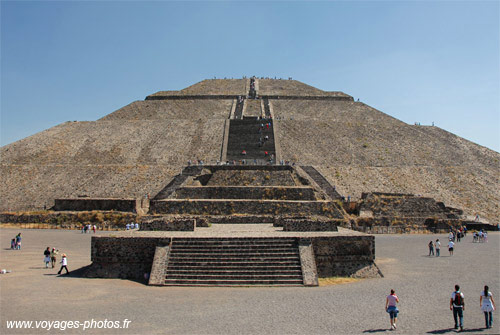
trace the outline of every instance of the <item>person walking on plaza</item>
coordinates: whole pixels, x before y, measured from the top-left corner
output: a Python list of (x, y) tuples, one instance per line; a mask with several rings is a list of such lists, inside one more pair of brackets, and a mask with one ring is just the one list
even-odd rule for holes
[(48, 248), (44, 251), (44, 260), (46, 267), (47, 269), (48, 267), (51, 259), (50, 257), (51, 253), (50, 251), (50, 247), (46, 247)]
[(439, 239), (436, 239), (435, 245), (436, 253), (436, 257), (439, 257), (440, 256), (440, 252), (441, 242), (440, 244)]
[(387, 296), (386, 301), (385, 309), (388, 314), (389, 312), (391, 326), (391, 330), (393, 330), (397, 328), (396, 324), (399, 311), (397, 307), (397, 303), (399, 303), (399, 299), (395, 293), (396, 292), (392, 289), (391, 288), (390, 295)]
[(432, 256), (430, 255), (434, 256), (434, 245), (432, 240), (431, 240), (428, 245), (429, 249), (429, 256)]
[(66, 274), (70, 273), (69, 272), (67, 266), (67, 261), (66, 254), (63, 253), (62, 255), (61, 266), (60, 271), (59, 269), (58, 274), (62, 274), (61, 273), (64, 268), (66, 270)]
[(492, 317), (493, 312), (496, 308), (494, 300), (491, 292), (489, 292), (489, 287), (484, 285), (484, 289), (482, 293), (481, 291), (480, 302), (481, 309), (484, 313), (485, 321), (485, 327), (487, 328), (491, 328), (493, 320)]
[(51, 258), (51, 264), (53, 269), (55, 266), (55, 264), (57, 260), (58, 249), (57, 251), (55, 248), (52, 248), (52, 250), (50, 254)]
[(19, 250), (21, 249), (21, 242), (22, 238), (21, 237), (21, 233), (20, 233), (16, 236), (15, 240), (16, 238), (16, 249)]
[(451, 240), (450, 240), (448, 244), (448, 245), (450, 256), (453, 256), (454, 246), (455, 243)]
[(459, 285), (455, 285), (455, 291), (452, 293), (450, 301), (450, 308), (453, 312), (454, 322), (454, 329), (458, 329), (459, 325), (460, 326), (460, 330), (463, 331), (463, 312), (465, 308), (464, 301), (464, 296), (462, 292), (460, 292), (460, 287)]

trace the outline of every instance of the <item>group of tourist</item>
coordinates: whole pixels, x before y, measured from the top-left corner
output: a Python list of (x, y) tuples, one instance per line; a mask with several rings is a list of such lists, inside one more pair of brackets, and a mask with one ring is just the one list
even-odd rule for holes
[(137, 223), (131, 222), (133, 223), (127, 223), (126, 226), (126, 230), (139, 229), (139, 224)]
[[(463, 292), (460, 291), (460, 286), (455, 284), (455, 290), (452, 292), (449, 305), (450, 309), (453, 313), (454, 323), (454, 329), (459, 329), (463, 332), (463, 313), (465, 309), (465, 301)], [(493, 312), (496, 308), (492, 294), (489, 290), (489, 286), (485, 285), (483, 290), (480, 295), (479, 303), (481, 311), (484, 313), (485, 323), (485, 328), (491, 328), (493, 321)], [(386, 298), (385, 309), (387, 313), (389, 313), (391, 329), (392, 330), (398, 329), (396, 324), (399, 311), (397, 306), (399, 299), (395, 292), (395, 290), (391, 289), (390, 294)]]
[(473, 243), (479, 243), (488, 242), (487, 236), (487, 232), (482, 230), (478, 231), (480, 232), (474, 231), (473, 234)]
[(93, 231), (94, 235), (96, 233), (97, 227), (96, 225), (86, 224), (88, 225), (82, 225), (81, 232), (82, 233), (86, 233), (92, 231)]
[[(44, 254), (44, 259), (45, 267), (48, 268), (50, 263), (52, 269), (53, 268), (54, 268), (57, 261), (57, 256), (59, 252), (60, 251), (53, 248), (47, 247), (43, 254)], [(70, 273), (67, 267), (67, 257), (65, 253), (64, 252), (61, 256), (62, 258), (60, 262), (61, 266), (60, 271), (59, 269), (58, 274), (61, 274), (63, 269), (66, 269), (66, 274)]]
[(21, 233), (18, 233), (11, 241), (11, 249), (14, 250), (20, 250), (21, 248), (21, 242), (22, 238), (21, 237)]

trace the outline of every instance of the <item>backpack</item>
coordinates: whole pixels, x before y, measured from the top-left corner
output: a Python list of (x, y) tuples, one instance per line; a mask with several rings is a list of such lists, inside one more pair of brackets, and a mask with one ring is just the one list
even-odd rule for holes
[(455, 297), (453, 303), (456, 306), (461, 306), (463, 305), (463, 301), (462, 294), (458, 291), (456, 292), (455, 293)]

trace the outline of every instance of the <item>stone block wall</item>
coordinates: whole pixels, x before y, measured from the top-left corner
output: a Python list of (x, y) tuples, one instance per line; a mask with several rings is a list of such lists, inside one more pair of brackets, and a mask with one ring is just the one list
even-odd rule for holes
[(161, 217), (141, 222), (140, 230), (149, 231), (194, 231), (196, 226), (196, 219), (191, 218), (181, 219), (172, 219), (164, 217)]
[(150, 274), (155, 252), (157, 246), (167, 246), (171, 243), (171, 238), (137, 237), (109, 237), (93, 236), (91, 243), (91, 259), (92, 263), (85, 273), (85, 277), (108, 278), (124, 278), (140, 280), (144, 280), (144, 274)]
[(375, 236), (350, 236), (328, 237), (319, 237), (313, 238), (313, 248), (319, 277), (345, 276), (360, 277), (376, 277), (382, 275), (374, 263), (375, 257)]
[(106, 199), (84, 198), (79, 199), (55, 199), (55, 203), (54, 208), (57, 211), (90, 211), (94, 210), (107, 211), (112, 210), (116, 211), (129, 212), (135, 212), (136, 208), (136, 199)]
[(305, 219), (301, 219), (283, 218), (283, 230), (286, 231), (338, 231), (337, 225), (341, 223), (337, 221), (331, 220), (323, 220)]
[[(144, 274), (150, 274), (152, 267), (156, 248), (169, 246), (172, 240), (171, 238), (153, 237), (115, 237), (93, 236), (91, 246), (91, 255), (92, 265), (86, 270), (85, 277), (114, 278), (126, 278), (140, 280), (144, 280)], [(375, 241), (374, 236), (341, 236), (313, 237), (299, 240), (299, 245), (311, 243), (318, 277), (346, 276), (361, 277), (376, 277), (382, 275), (374, 263), (375, 257)]]
[(181, 187), (175, 191), (174, 198), (179, 199), (251, 199), (274, 200), (315, 200), (314, 190), (310, 187), (283, 187), (277, 186), (273, 187), (263, 186), (229, 186), (225, 187), (219, 186), (203, 186), (201, 187)]
[(321, 215), (341, 220), (344, 218), (342, 209), (335, 202), (327, 201), (304, 201), (240, 200), (180, 200), (168, 199), (170, 200), (152, 201), (150, 207), (151, 213), (156, 214), (215, 215), (231, 215), (237, 213), (241, 214), (266, 215)]
[(463, 224), (463, 221), (458, 219), (446, 219), (430, 217), (408, 217), (404, 218), (386, 217), (377, 217), (375, 218), (360, 218), (356, 221), (352, 220), (351, 229), (367, 233), (395, 233), (399, 234), (404, 233), (433, 233), (448, 232), (451, 226), (456, 228)]

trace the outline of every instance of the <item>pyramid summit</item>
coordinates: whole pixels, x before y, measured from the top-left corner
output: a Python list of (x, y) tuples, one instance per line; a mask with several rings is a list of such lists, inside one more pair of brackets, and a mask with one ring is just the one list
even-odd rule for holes
[[(53, 207), (56, 199), (85, 197), (137, 199), (149, 193), (154, 199), (190, 161), (216, 165), (228, 162), (263, 165), (284, 165), (313, 166), (341, 196), (358, 199), (366, 192), (416, 194), (433, 198), (450, 206), (463, 209), (467, 215), (480, 215), (494, 222), (500, 215), (499, 154), (434, 126), (409, 125), (354, 99), (344, 92), (327, 92), (295, 80), (254, 78), (238, 79), (215, 79), (205, 80), (179, 91), (159, 91), (115, 111), (96, 121), (66, 122), (1, 148), (1, 211), (36, 210)], [(261, 125), (266, 130), (261, 133), (253, 132)]]

